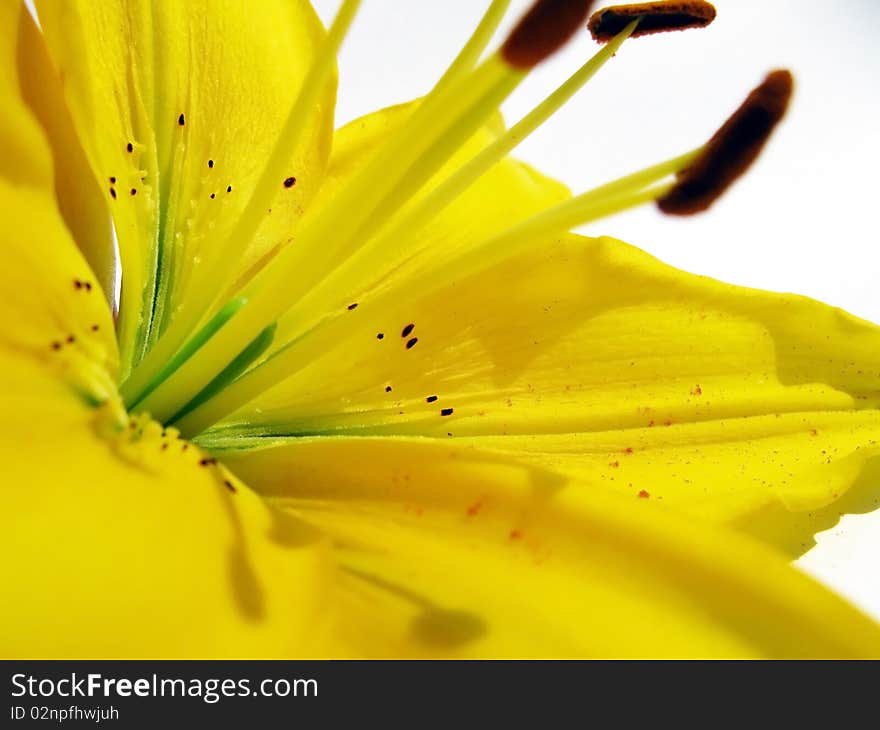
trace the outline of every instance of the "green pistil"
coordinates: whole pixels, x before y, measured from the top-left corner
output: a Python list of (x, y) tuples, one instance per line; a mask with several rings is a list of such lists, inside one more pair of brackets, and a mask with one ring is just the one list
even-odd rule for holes
[(278, 324), (274, 323), (267, 327), (226, 366), (220, 373), (177, 413), (168, 422), (174, 423), (208, 400), (212, 398), (223, 390), (238, 377), (269, 348), (274, 340)]
[(237, 297), (226, 304), (213, 316), (209, 322), (184, 344), (181, 348), (159, 371), (141, 392), (132, 393), (127, 389), (125, 384), (120, 388), (127, 407), (133, 409), (187, 361), (230, 320), (233, 316), (243, 308), (248, 301), (246, 297)]

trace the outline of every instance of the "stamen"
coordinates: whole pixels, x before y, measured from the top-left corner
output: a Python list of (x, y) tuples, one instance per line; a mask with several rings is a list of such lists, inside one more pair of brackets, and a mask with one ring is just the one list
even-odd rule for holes
[[(617, 192), (616, 188), (623, 187), (624, 182), (637, 176), (628, 176), (618, 181), (584, 193), (552, 207), (501, 233), (489, 240), (470, 250), (463, 256), (424, 274), (426, 280), (418, 279), (417, 291), (426, 291), (449, 279), (453, 272), (478, 272), (497, 264), (519, 251), (533, 245), (535, 241), (550, 239), (574, 228), (658, 199), (670, 190), (674, 183), (666, 183), (651, 187), (644, 187)], [(672, 164), (681, 164), (682, 159), (692, 158), (690, 153), (657, 166), (652, 169), (668, 168)]]
[[(345, 249), (370, 238), (381, 224), (408, 202), (516, 87), (526, 75), (524, 71), (510, 65), (499, 52), (489, 59), (471, 74), (452, 83), (438, 94), (431, 94), (424, 100), (401, 131), (382, 148), (332, 201), (300, 229), (297, 245), (282, 249), (267, 267), (258, 272), (242, 292), (249, 300), (249, 304), (200, 351), (197, 360), (185, 363), (145, 401), (144, 407), (161, 420), (178, 410), (186, 395), (202, 388), (229, 363), (229, 352), (237, 352), (260, 331), (274, 321), (307, 290), (347, 257)], [(212, 301), (209, 296), (204, 301), (205, 307)]]
[(587, 26), (596, 41), (603, 42), (611, 39), (633, 20), (638, 19), (640, 24), (632, 37), (637, 37), (661, 32), (674, 31), (707, 26), (716, 18), (716, 11), (713, 5), (703, 0), (687, 0), (680, 2), (650, 2), (616, 6), (601, 9), (592, 15)]
[[(397, 216), (394, 225), (364, 245), (345, 263), (343, 268), (350, 269), (385, 247), (387, 243), (400, 237), (409, 238), (429, 222), (485, 172), (501, 159), (563, 106), (578, 90), (582, 88), (617, 51), (636, 26), (637, 21), (633, 21), (611, 43), (596, 54), (579, 69), (563, 84), (521, 120), (438, 187), (401, 216)], [(526, 21), (533, 15), (548, 12), (553, 3), (538, 3), (520, 26), (527, 25)], [(522, 31), (517, 27), (511, 37)], [(309, 294), (315, 294), (316, 286)]]
[(365, 245), (346, 264), (346, 269), (352, 269), (360, 265), (395, 240), (410, 240), (476, 181), (567, 103), (617, 52), (636, 27), (638, 21), (633, 21), (610, 43), (606, 45), (542, 102), (512, 127), (490, 144), (426, 196), (396, 218), (391, 225)]
[[(521, 250), (580, 225), (657, 199), (669, 191), (672, 182), (652, 187), (647, 186), (686, 168), (701, 153), (698, 149), (624, 177), (552, 207), (478, 245), (460, 257), (414, 274), (403, 281), (386, 284), (359, 298), (362, 304), (388, 300), (399, 294), (396, 288), (402, 284), (423, 293), (432, 291), (466, 272), (475, 273), (490, 267)], [(285, 344), (259, 365), (245, 373), (216, 397), (204, 403), (176, 424), (185, 435), (194, 436), (247, 403), (264, 391), (297, 372), (343, 339), (349, 326), (342, 315), (335, 312), (312, 322), (308, 330)], [(408, 324), (400, 334), (404, 339), (414, 330)]]
[(657, 203), (660, 210), (668, 214), (689, 215), (706, 210), (739, 177), (745, 172), (758, 156), (773, 130), (785, 114), (793, 89), (792, 74), (786, 70), (777, 70), (769, 74), (761, 85), (752, 91), (744, 102), (707, 143), (702, 154), (685, 170), (679, 174), (678, 183)]
[(510, 4), (510, 0), (493, 0), (471, 37), (434, 87), (433, 93), (436, 93), (454, 80), (459, 78), (474, 68), (499, 25)]
[[(424, 197), (391, 219), (391, 223), (359, 248), (352, 256), (321, 282), (316, 284), (285, 316), (294, 317), (300, 312), (319, 311), (328, 304), (327, 297), (334, 297), (344, 286), (344, 278), (354, 272), (360, 272), (382, 252), (388, 252), (397, 241), (414, 242), (418, 233), (477, 180), (547, 120), (578, 92), (619, 49), (636, 27), (638, 21), (633, 21), (611, 42), (607, 44), (533, 110)], [(421, 252), (421, 248), (406, 248), (390, 259), (383, 253), (386, 268), (391, 268), (401, 256), (411, 257)]]
[[(434, 91), (425, 98), (398, 134), (386, 143), (329, 204), (306, 219), (299, 232), (297, 246), (285, 248), (242, 289), (242, 305), (195, 347), (190, 340), (169, 362), (138, 396), (142, 406), (164, 421), (171, 413), (189, 435), (198, 433), (299, 368), (339, 340), (340, 313), (316, 314), (295, 337), (254, 368), (251, 364), (272, 344), (277, 316), (309, 299), (302, 296), (342, 268), (373, 242), (383, 224), (409, 203), (425, 184), (515, 88), (529, 69), (568, 38), (585, 17), (591, 3), (539, 0), (497, 54), (470, 73), (449, 81), (440, 92)], [(543, 212), (475, 247), (459, 258), (415, 276), (421, 290), (442, 285), (452, 275), (481, 270), (510, 255), (513, 251), (594, 220), (663, 197), (681, 183), (651, 184), (693, 165), (700, 149), (590, 191)], [(445, 182), (426, 209), (419, 204), (403, 216), (422, 225), (559, 108), (581, 86), (614, 54), (626, 37), (639, 34), (644, 15), (629, 20), (619, 35), (523, 120)], [(212, 291), (189, 300), (209, 307), (218, 288), (215, 281)], [(387, 295), (397, 284), (396, 280), (373, 291), (368, 301)], [(404, 343), (408, 350), (419, 340), (414, 336)], [(269, 182), (277, 187), (279, 179), (292, 180), (279, 175)], [(191, 308), (190, 319), (199, 313)], [(229, 352), (240, 352), (230, 360)]]
[(527, 69), (535, 66), (564, 45), (585, 21), (593, 4), (592, 0), (538, 0), (515, 28), (501, 48), (501, 54), (508, 63), (516, 68)]
[[(493, 57), (471, 75), (454, 83), (436, 99), (427, 98), (414, 114), (408, 125), (377, 154), (328, 205), (311, 218), (307, 217), (299, 233), (297, 244), (281, 250), (267, 267), (259, 271), (243, 291), (250, 303), (199, 353), (199, 363), (190, 362), (174, 373), (142, 406), (161, 420), (179, 410), (185, 395), (187, 401), (229, 362), (231, 352), (238, 352), (259, 332), (270, 324), (308, 288), (323, 277), (325, 270), (345, 258), (340, 250), (353, 241), (366, 240), (390, 213), (385, 208), (396, 209), (419, 189), (411, 180), (418, 175), (430, 176), (506, 97), (523, 77)], [(211, 298), (218, 293), (212, 287)]]
[[(496, 59), (491, 59), (470, 76), (452, 84), (438, 99), (426, 99), (414, 114), (414, 118), (329, 204), (303, 223), (296, 245), (282, 249), (268, 266), (256, 274), (242, 294), (250, 299), (247, 310), (240, 313), (199, 355), (200, 364), (192, 363), (175, 373), (141, 406), (161, 420), (173, 414), (229, 362), (229, 352), (238, 352), (263, 329), (273, 322), (306, 289), (322, 278), (323, 271), (343, 258), (339, 250), (352, 241), (367, 239), (389, 213), (377, 213), (377, 206), (396, 208), (417, 192), (418, 187), (409, 182), (399, 182), (415, 159), (429, 155), (433, 157), (423, 166), (416, 164), (420, 171), (430, 176), (471, 132), (484, 121), (522, 78)], [(206, 307), (217, 294), (217, 279), (223, 280), (219, 268), (212, 284), (201, 288), (210, 294), (200, 300)], [(143, 362), (155, 368), (155, 360), (149, 356)], [(164, 352), (161, 340), (152, 352)], [(132, 379), (143, 377), (138, 369)], [(455, 133), (448, 131), (457, 122)]]

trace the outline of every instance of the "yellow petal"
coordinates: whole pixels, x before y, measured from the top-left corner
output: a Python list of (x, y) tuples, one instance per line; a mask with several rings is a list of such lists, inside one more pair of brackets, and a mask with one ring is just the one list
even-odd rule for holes
[(22, 29), (28, 23), (23, 17), (27, 11), (20, 3), (6, 2), (0, 8), (0, 31), (3, 43), (0, 47), (0, 88), (4, 101), (4, 110), (0, 118), (0, 174), (12, 183), (48, 187), (51, 183), (51, 162), (42, 132), (22, 98), (19, 55), (23, 43), (21, 39)]
[(328, 572), (324, 549), (312, 530), (272, 509), (214, 463), (200, 464), (207, 456), (149, 422), (129, 424), (113, 395), (117, 354), (110, 311), (81, 252), (75, 246), (56, 207), (49, 144), (21, 96), (15, 63), (22, 8), (12, 2), (0, 5), (0, 69), (0, 93), (4, 100), (0, 163), (0, 250), (4, 252), (3, 316), (0, 320), (0, 398), (3, 404), (0, 443), (3, 507), (0, 540), (4, 594), (0, 615), (5, 630), (0, 654), (7, 657), (270, 656), (297, 654), (322, 599), (321, 584)]
[(4, 505), (0, 542), (4, 556), (0, 576), (5, 588), (0, 617), (5, 627), (2, 654), (15, 657), (270, 656), (296, 654), (322, 597), (321, 582), (326, 571), (322, 548), (311, 531), (272, 510), (234, 479), (235, 494), (225, 484), (225, 475), (217, 466), (199, 464), (206, 455), (163, 433), (158, 424), (131, 428), (113, 399), (96, 409), (94, 403), (109, 394), (115, 352), (109, 311), (100, 293), (71, 284), (90, 281), (90, 273), (53, 207), (51, 193), (16, 188), (0, 180), (0, 206), (6, 222), (0, 234), (5, 255), (5, 311), (0, 328), (0, 378), (4, 408), (0, 445)]
[(0, 53), (0, 91), (5, 103), (0, 132), (0, 209), (4, 213), (0, 237), (4, 259), (4, 312), (0, 322), (0, 378), (5, 379), (6, 363), (22, 363), (64, 381), (85, 399), (98, 400), (109, 393), (118, 363), (111, 313), (91, 270), (71, 240), (55, 204), (52, 155), (44, 133), (25, 100), (19, 65), (27, 40), (30, 21), (22, 4), (4, 3), (0, 12)]
[[(182, 4), (143, 0), (122, 3), (106, 0), (38, 1), (39, 17), (54, 61), (63, 80), (66, 99), (93, 170), (113, 214), (125, 273), (121, 309), (121, 341), (124, 371), (141, 356), (149, 323), (140, 318), (153, 311), (154, 290), (157, 294), (153, 339), (189, 282), (193, 281), (209, 247), (217, 244), (239, 216), (263, 168), (324, 32), (307, 0), (270, 0), (256, 5), (242, 0), (220, 3), (201, 0)], [(252, 243), (242, 242), (242, 268), (288, 236), (304, 205), (317, 188), (329, 149), (336, 80), (328, 83), (297, 147), (290, 151), (290, 175), (297, 183), (289, 189), (278, 179), (278, 193)]]
[(334, 538), (341, 576), (327, 605), (331, 618), (314, 652), (346, 656), (593, 657), (769, 657), (874, 656), (880, 654), (880, 627), (753, 540), (679, 516), (648, 499), (624, 499), (568, 482), (549, 472), (448, 442), (424, 438), (297, 438), (255, 451), (234, 451), (223, 455), (229, 466), (266, 496), (318, 525)]
[(91, 171), (65, 102), (61, 82), (50, 60), (44, 39), (29, 13), (22, 12), (19, 19), (17, 61), (23, 98), (30, 107), (42, 126), (52, 150), (55, 192), (59, 208), (66, 224), (97, 278), (97, 281), (109, 302), (114, 294), (115, 274), (115, 251), (110, 220), (103, 187), (99, 187)]
[(2, 655), (11, 657), (278, 656), (298, 653), (322, 598), (321, 584), (328, 572), (324, 551), (314, 532), (272, 509), (216, 465), (199, 463), (207, 456), (150, 422), (129, 424), (112, 393), (116, 351), (109, 309), (97, 290), (84, 287), (94, 279), (54, 208), (52, 192), (13, 186), (0, 179), (0, 205), (5, 223), (0, 233), (5, 265), (4, 314), (0, 328), (0, 377), (4, 415), (0, 430), (0, 455), (4, 504), (0, 541), (4, 556), (0, 577), (5, 587), (0, 616), (5, 628)]
[(321, 584), (326, 571), (322, 548), (311, 531), (272, 510), (234, 479), (232, 494), (219, 467), (199, 464), (206, 455), (163, 433), (158, 424), (131, 428), (113, 399), (96, 409), (93, 405), (111, 391), (115, 349), (109, 311), (98, 291), (72, 285), (93, 280), (53, 206), (52, 193), (18, 188), (0, 180), (0, 206), (6, 222), (0, 233), (7, 279), (0, 336), (0, 378), (5, 415), (0, 428), (0, 457), (4, 504), (0, 541), (4, 556), (0, 576), (5, 588), (0, 617), (5, 627), (2, 655), (13, 657), (276, 656), (297, 653), (322, 597)]
[(0, 615), (4, 628), (3, 657), (115, 657), (269, 657), (298, 655), (324, 601), (322, 586), (331, 571), (317, 533), (273, 509), (218, 466), (199, 462), (208, 456), (167, 434), (156, 423), (116, 431), (118, 413), (109, 405), (96, 411), (77, 400), (58, 382), (28, 368), (3, 363), (5, 413), (0, 440), (4, 505), (0, 543), (5, 556), (0, 573), (5, 589)]
[[(876, 454), (880, 436), (880, 328), (805, 298), (733, 287), (671, 269), (639, 250), (613, 240), (571, 237), (537, 246), (487, 271), (452, 279), (437, 291), (423, 291), (416, 283), (374, 302), (366, 300), (346, 316), (346, 335), (323, 354), (301, 353), (305, 367), (241, 411), (226, 433), (250, 432), (252, 422), (273, 433), (409, 434), (466, 437), (474, 446), (509, 453), (577, 477), (580, 482), (631, 495), (643, 490), (690, 515), (751, 529), (750, 516), (780, 507), (806, 513), (826, 506), (845, 493)], [(779, 526), (763, 518), (755, 531), (797, 553), (809, 545), (809, 538), (778, 535)]]

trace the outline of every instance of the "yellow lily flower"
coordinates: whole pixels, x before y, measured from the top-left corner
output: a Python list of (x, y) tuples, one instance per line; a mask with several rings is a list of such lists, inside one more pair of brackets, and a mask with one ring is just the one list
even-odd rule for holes
[[(735, 287), (675, 270), (623, 242), (566, 233), (580, 223), (651, 200), (676, 213), (704, 206), (706, 186), (728, 184), (767, 135), (736, 146), (733, 167), (713, 168), (729, 136), (579, 197), (506, 153), (560, 106), (632, 36), (671, 25), (705, 25), (715, 16), (706, 3), (665, 3), (595, 15), (590, 28), (607, 44), (525, 120), (507, 131), (496, 109), (529, 71), (587, 20), (589, 2), (540, 1), (499, 50), (479, 61), (509, 3), (496, 0), (445, 75), (424, 99), (360, 118), (334, 133), (335, 56), (359, 3), (347, 0), (326, 32), (307, 1), (36, 0), (40, 29), (22, 4), (0, 4), (0, 203), (5, 271), (0, 360), (6, 418), (0, 448), (4, 480), (2, 655), (10, 657), (662, 657), (880, 656), (880, 626), (788, 563), (843, 513), (877, 501), (880, 428), (880, 328), (808, 299)], [(781, 71), (758, 88), (742, 112), (782, 116), (791, 78)], [(121, 266), (121, 293), (114, 295), (115, 261)]]

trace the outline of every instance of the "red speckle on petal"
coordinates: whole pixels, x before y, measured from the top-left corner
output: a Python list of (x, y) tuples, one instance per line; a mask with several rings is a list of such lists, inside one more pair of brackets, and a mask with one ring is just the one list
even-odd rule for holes
[(481, 511), (484, 506), (484, 499), (482, 498), (471, 504), (467, 509), (467, 515), (470, 517), (474, 517)]
[(634, 449), (632, 447), (628, 447), (624, 449), (623, 453), (629, 455), (630, 455), (634, 453)]
[(619, 461), (615, 460), (615, 461), (609, 463), (609, 466), (613, 468), (618, 468), (620, 464), (619, 465)]
[(648, 498), (650, 497), (650, 493), (643, 489), (639, 491), (638, 496), (640, 498), (644, 498), (642, 499)]
[(522, 539), (523, 535), (522, 531), (518, 529), (512, 529), (509, 534), (509, 540), (518, 540)]

